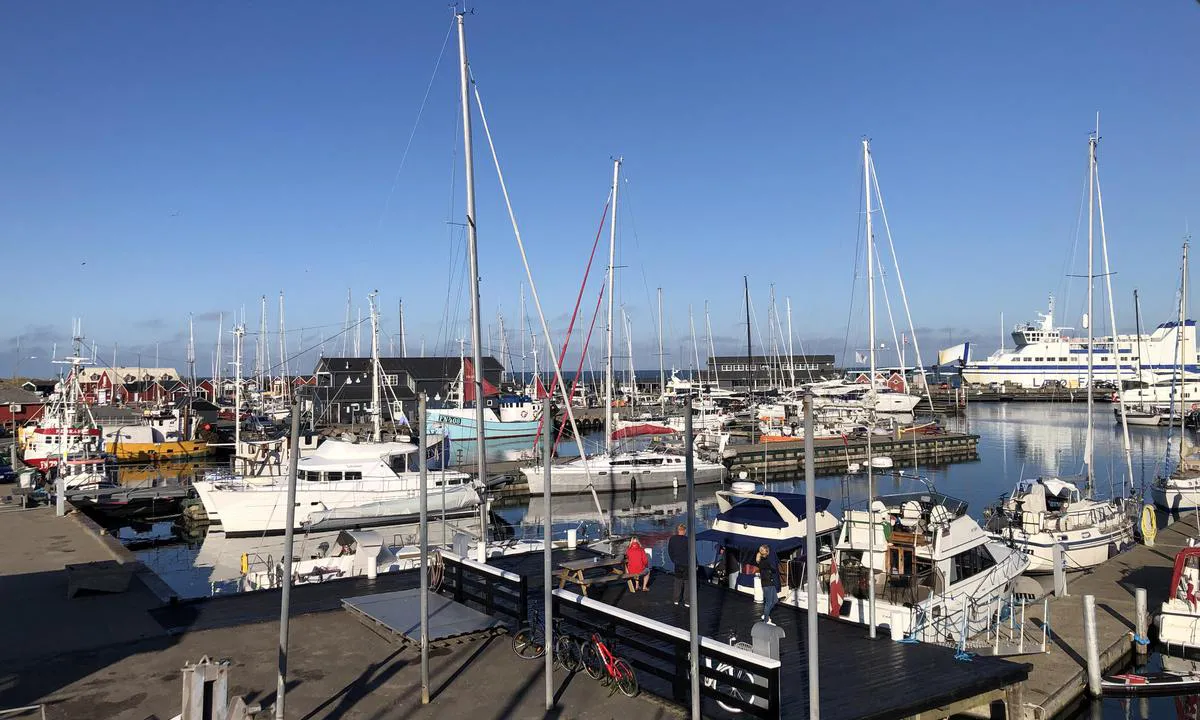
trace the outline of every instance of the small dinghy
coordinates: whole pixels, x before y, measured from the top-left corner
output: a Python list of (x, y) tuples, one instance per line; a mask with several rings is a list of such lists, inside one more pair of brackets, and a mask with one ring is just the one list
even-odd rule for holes
[(1175, 672), (1163, 671), (1161, 672), (1133, 673), (1133, 672), (1103, 677), (1101, 684), (1103, 692), (1109, 694), (1175, 694), (1200, 689), (1200, 672)]

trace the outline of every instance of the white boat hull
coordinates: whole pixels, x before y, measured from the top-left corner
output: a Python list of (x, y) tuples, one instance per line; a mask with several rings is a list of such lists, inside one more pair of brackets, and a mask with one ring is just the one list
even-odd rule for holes
[(1170, 512), (1193, 510), (1200, 507), (1200, 477), (1193, 478), (1170, 478), (1156, 482), (1151, 485), (1151, 495), (1155, 505)]
[[(586, 471), (581, 461), (551, 467), (551, 494), (573, 494), (592, 487), (598, 492), (629, 492), (661, 488), (686, 487), (687, 483), (684, 464), (643, 466), (634, 465), (620, 466), (610, 466), (605, 460), (596, 460)], [(696, 460), (695, 464), (694, 481), (696, 485), (719, 483), (724, 480), (726, 471), (723, 465)], [(544, 467), (537, 466), (520, 469), (526, 480), (531, 494), (538, 495), (544, 493)]]
[(1090, 568), (1105, 562), (1113, 556), (1129, 548), (1134, 542), (1132, 524), (1126, 523), (1106, 531), (1088, 528), (1052, 533), (1045, 531), (1029, 533), (1014, 530), (1011, 535), (1007, 532), (990, 535), (996, 540), (1014, 545), (1017, 550), (1024, 553), (1030, 561), (1027, 573), (1049, 573), (1054, 571), (1054, 545), (1059, 544), (1064, 546), (1067, 571)]
[[(335, 511), (344, 522), (357, 508), (365, 508), (358, 523), (347, 523), (362, 526), (395, 522), (398, 516), (419, 514), (419, 495), (408, 483), (397, 489), (369, 489), (356, 482), (323, 483), (324, 487), (311, 490), (301, 486), (297, 488), (294, 527), (301, 529), (315, 513)], [(284, 532), (286, 524), (286, 485), (214, 488), (209, 482), (195, 483), (209, 515), (219, 517), (226, 535), (262, 534)], [(447, 487), (444, 492), (439, 487), (428, 492), (428, 509), (430, 513), (453, 513), (473, 510), (480, 502), (479, 494), (472, 483)], [(383, 502), (388, 502), (388, 514), (384, 516), (371, 512)], [(410, 505), (410, 512), (402, 512)]]

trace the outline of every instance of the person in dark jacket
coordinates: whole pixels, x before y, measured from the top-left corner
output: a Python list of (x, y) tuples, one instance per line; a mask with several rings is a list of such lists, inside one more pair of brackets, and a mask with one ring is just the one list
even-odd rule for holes
[(676, 529), (676, 534), (668, 539), (668, 556), (673, 565), (674, 571), (673, 594), (674, 604), (678, 605), (681, 601), (686, 606), (688, 605), (687, 598), (684, 598), (686, 573), (689, 561), (688, 541), (686, 535), (687, 529), (685, 524), (679, 523)]
[(770, 613), (778, 601), (778, 593), (781, 587), (778, 560), (767, 545), (761, 545), (756, 556), (756, 561), (762, 589), (764, 605), (762, 620), (773, 624), (770, 618)]

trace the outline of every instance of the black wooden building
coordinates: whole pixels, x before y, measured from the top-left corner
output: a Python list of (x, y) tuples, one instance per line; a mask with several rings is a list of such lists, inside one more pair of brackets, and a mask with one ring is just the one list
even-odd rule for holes
[(832, 377), (838, 375), (833, 355), (798, 355), (773, 357), (740, 355), (736, 356), (714, 356), (709, 358), (706, 377), (711, 381), (719, 381), (720, 387), (734, 389), (769, 386), (772, 382), (789, 384), (793, 373), (797, 383)]
[[(461, 365), (460, 357), (381, 357), (380, 397), (382, 419), (386, 422), (414, 416), (419, 392), (427, 392), (431, 407), (437, 407), (451, 394), (456, 394)], [(370, 421), (372, 396), (371, 358), (320, 358), (314, 371), (315, 383), (313, 390), (316, 415), (326, 422), (337, 424), (365, 423)], [(503, 366), (494, 357), (484, 356), (483, 361), (483, 378), (499, 387)]]

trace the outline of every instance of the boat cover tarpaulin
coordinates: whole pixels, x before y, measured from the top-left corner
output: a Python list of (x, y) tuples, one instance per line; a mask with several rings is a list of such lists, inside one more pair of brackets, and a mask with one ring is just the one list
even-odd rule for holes
[(675, 432), (672, 428), (652, 423), (639, 423), (641, 424), (628, 425), (613, 432), (613, 439), (622, 439), (650, 435), (661, 435), (672, 434)]
[(805, 538), (768, 539), (757, 536), (711, 529), (696, 534), (697, 541), (709, 541), (725, 547), (729, 547), (752, 552), (756, 550), (762, 545), (766, 545), (777, 554), (789, 551), (797, 548), (804, 544)]

